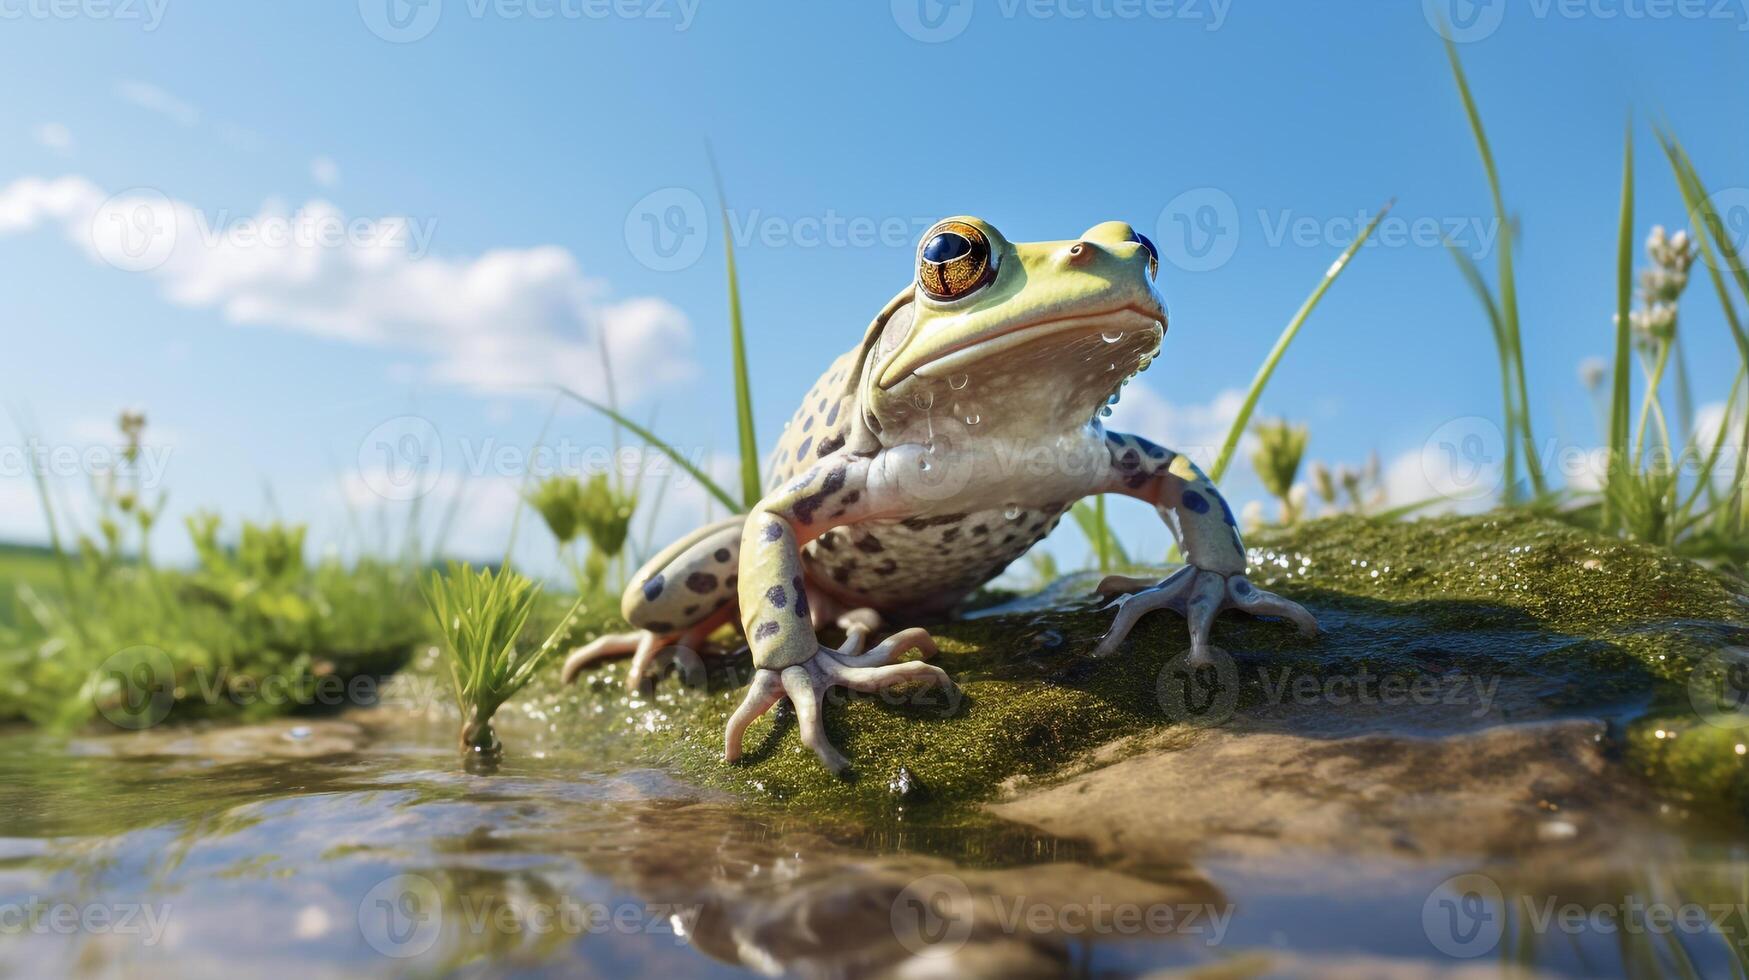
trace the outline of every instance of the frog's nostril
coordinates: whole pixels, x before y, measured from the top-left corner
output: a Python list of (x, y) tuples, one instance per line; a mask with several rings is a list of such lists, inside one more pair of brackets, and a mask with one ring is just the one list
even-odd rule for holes
[(1071, 246), (1067, 251), (1067, 264), (1074, 266), (1083, 265), (1093, 260), (1097, 250), (1090, 242), (1080, 241)]

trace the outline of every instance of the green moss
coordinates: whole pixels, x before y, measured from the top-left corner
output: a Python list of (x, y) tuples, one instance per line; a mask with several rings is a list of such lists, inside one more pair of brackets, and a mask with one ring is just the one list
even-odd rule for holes
[[(1735, 734), (1697, 720), (1685, 688), (1692, 667), (1726, 643), (1749, 643), (1749, 620), (1729, 581), (1686, 560), (1528, 515), (1500, 513), (1392, 524), (1344, 516), (1261, 535), (1253, 542), (1253, 582), (1308, 604), (1326, 627), (1322, 638), (1303, 640), (1284, 625), (1227, 614), (1215, 626), (1214, 641), (1237, 665), (1230, 723), (1243, 725), (1276, 684), (1365, 674), (1434, 679), (1462, 676), (1499, 680), (1515, 691), (1508, 718), (1583, 714), (1607, 717), (1624, 724), (1628, 762), (1674, 792), (1742, 807), (1749, 796)], [(982, 618), (931, 627), (958, 692), (920, 691), (884, 699), (838, 691), (826, 710), (827, 733), (857, 768), (850, 779), (835, 779), (801, 746), (784, 705), (749, 731), (747, 757), (736, 766), (721, 763), (722, 729), (752, 668), (744, 656), (707, 657), (706, 677), (686, 686), (675, 671), (636, 698), (622, 691), (623, 662), (592, 671), (567, 690), (549, 672), (519, 707), (552, 737), (591, 746), (605, 762), (661, 765), (709, 787), (792, 806), (874, 814), (952, 815), (993, 796), (1014, 777), (1046, 777), (1083, 754), (1129, 734), (1157, 732), (1187, 721), (1185, 704), (1169, 695), (1189, 646), (1183, 621), (1169, 612), (1144, 618), (1118, 657), (1096, 661), (1085, 655), (1111, 618), (1095, 601), (1073, 599), (1038, 609), (1016, 602)]]

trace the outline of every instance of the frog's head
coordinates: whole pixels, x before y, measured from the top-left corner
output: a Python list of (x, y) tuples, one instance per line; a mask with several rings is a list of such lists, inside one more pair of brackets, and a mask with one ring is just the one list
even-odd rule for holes
[(1013, 428), (1037, 435), (1084, 426), (1129, 377), (1146, 366), (1158, 350), (1168, 320), (1165, 305), (1154, 286), (1159, 260), (1153, 244), (1126, 222), (1099, 223), (1072, 240), (1012, 243), (987, 221), (963, 216), (941, 220), (922, 236), (916, 256), (913, 285), (894, 299), (870, 327), (859, 392), (864, 418), (884, 444), (915, 438), (914, 429), (926, 427), (932, 439), (957, 426), (988, 434)]

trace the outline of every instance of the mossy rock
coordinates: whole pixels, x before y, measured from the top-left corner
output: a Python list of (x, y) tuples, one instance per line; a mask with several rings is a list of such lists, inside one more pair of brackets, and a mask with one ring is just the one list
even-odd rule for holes
[[(786, 806), (950, 820), (1024, 779), (1051, 779), (1073, 766), (1170, 745), (1172, 731), (1198, 725), (1306, 724), (1341, 731), (1391, 730), (1426, 733), (1559, 717), (1604, 718), (1621, 747), (1625, 778), (1650, 777), (1663, 791), (1703, 808), (1743, 812), (1749, 805), (1749, 766), (1738, 749), (1749, 733), (1702, 720), (1689, 693), (1690, 673), (1718, 669), (1720, 649), (1749, 644), (1749, 612), (1733, 580), (1657, 549), (1621, 542), (1526, 513), (1390, 522), (1340, 516), (1254, 536), (1252, 581), (1308, 605), (1326, 630), (1318, 639), (1304, 639), (1283, 623), (1224, 614), (1214, 627), (1217, 667), (1188, 670), (1186, 624), (1170, 612), (1144, 617), (1118, 656), (1096, 661), (1086, 655), (1113, 615), (1087, 596), (1092, 577), (1067, 579), (1043, 597), (996, 606), (968, 619), (930, 626), (957, 691), (907, 690), (882, 698), (836, 691), (825, 708), (827, 734), (856, 767), (850, 778), (833, 778), (800, 743), (785, 704), (749, 731), (747, 757), (735, 766), (721, 762), (723, 726), (752, 670), (746, 655), (708, 656), (687, 670), (671, 670), (636, 697), (623, 691), (623, 661), (592, 670), (567, 689), (550, 670), (508, 713), (501, 728), (513, 755), (522, 736), (585, 745), (607, 764), (659, 764), (703, 785)], [(1370, 676), (1378, 698), (1342, 700), (1332, 692), (1362, 688)], [(1445, 704), (1460, 683), (1473, 684), (1473, 703)], [(1284, 698), (1304, 708), (1308, 691), (1312, 708), (1284, 713)]]

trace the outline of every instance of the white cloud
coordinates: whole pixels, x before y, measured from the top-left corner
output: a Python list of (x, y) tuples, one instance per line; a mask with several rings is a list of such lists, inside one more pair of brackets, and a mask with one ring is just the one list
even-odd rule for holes
[(43, 147), (61, 153), (65, 153), (71, 150), (73, 143), (73, 136), (66, 125), (56, 122), (50, 122), (39, 125), (32, 134), (37, 143)]
[(148, 189), (111, 196), (81, 176), (53, 179), (25, 178), (0, 188), (0, 234), (28, 231), (42, 225), (58, 227), (92, 258), (151, 276), (172, 304), (217, 310), (232, 323), (269, 326), (421, 355), (427, 378), (479, 391), (536, 393), (545, 385), (562, 384), (597, 395), (606, 389), (599, 344), (605, 335), (621, 393), (629, 400), (679, 382), (691, 375), (689, 324), (681, 311), (660, 298), (615, 298), (605, 281), (585, 275), (570, 251), (554, 246), (492, 250), (470, 258), (439, 258), (425, 254), (437, 222), (395, 217), (366, 222), (348, 217), (326, 202), (313, 199), (290, 213), (272, 204), (250, 217), (211, 214)]
[(1459, 513), (1468, 514), (1485, 512), (1495, 506), (1504, 475), (1497, 461), (1472, 464), (1464, 460), (1457, 460), (1435, 447), (1407, 451), (1393, 458), (1384, 469), (1383, 481), (1388, 508), (1422, 504), (1413, 516)]
[(334, 187), (338, 184), (340, 177), (338, 165), (330, 158), (326, 156), (318, 156), (311, 161), (310, 170), (312, 179), (319, 185), (326, 188)]
[(172, 95), (158, 86), (135, 80), (125, 80), (118, 83), (116, 91), (119, 97), (132, 104), (164, 116), (184, 128), (195, 126), (199, 122), (200, 113), (194, 106)]

